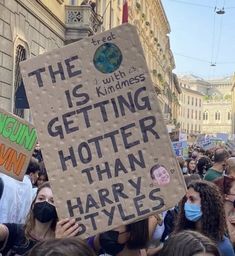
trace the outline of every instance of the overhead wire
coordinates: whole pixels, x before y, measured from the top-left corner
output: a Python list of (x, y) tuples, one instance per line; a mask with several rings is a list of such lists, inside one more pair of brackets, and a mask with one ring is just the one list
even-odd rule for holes
[[(212, 8), (214, 9), (214, 6), (210, 5), (201, 4), (193, 2), (190, 2), (182, 0), (167, 0), (169, 1), (182, 4), (197, 6), (199, 7)], [(226, 9), (231, 9), (235, 8), (235, 6), (230, 6), (226, 7)]]
[(207, 5), (201, 4), (190, 2), (185, 1), (181, 0), (168, 0), (170, 1), (178, 3), (180, 3), (184, 4), (197, 6), (209, 8), (214, 8), (214, 6)]
[[(191, 59), (202, 62), (207, 63), (209, 63), (210, 65), (211, 61), (205, 59), (201, 59), (193, 56), (186, 55), (181, 53), (173, 52), (174, 55), (176, 55), (190, 59)], [(232, 61), (224, 61), (218, 62), (215, 64), (223, 65), (227, 64), (231, 64), (235, 63), (235, 60), (230, 60)]]
[(214, 53), (215, 43), (214, 45), (215, 39), (215, 26), (216, 14), (215, 10), (216, 12), (217, 0), (215, 2), (215, 6), (213, 20), (212, 36), (212, 40), (211, 51), (211, 66), (214, 62)]

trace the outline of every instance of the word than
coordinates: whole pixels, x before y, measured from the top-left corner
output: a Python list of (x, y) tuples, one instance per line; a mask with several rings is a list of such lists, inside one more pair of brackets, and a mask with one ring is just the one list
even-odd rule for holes
[[(94, 231), (98, 229), (97, 225), (102, 218), (102, 224), (105, 226), (112, 226), (114, 218), (118, 214), (123, 222), (133, 220), (139, 217), (149, 215), (151, 212), (160, 210), (164, 206), (164, 202), (163, 198), (159, 196), (160, 188), (155, 188), (146, 195), (141, 192), (142, 177), (138, 177), (136, 181), (133, 179), (129, 179), (126, 184), (120, 183), (111, 184), (109, 188), (101, 188), (96, 191), (96, 196), (88, 193), (83, 199), (79, 196), (71, 200), (67, 200), (67, 209), (70, 217), (76, 218), (80, 227), (80, 231), (78, 235), (81, 235), (85, 233), (87, 229), (87, 226), (92, 227)], [(130, 198), (129, 194), (130, 189), (135, 190), (135, 196), (132, 198)], [(154, 201), (154, 206), (151, 208), (148, 206), (153, 204)], [(83, 223), (88, 221), (87, 225)]]
[(6, 148), (6, 145), (4, 144), (0, 144), (0, 167), (4, 170), (8, 172), (12, 172), (16, 175), (18, 176), (20, 175), (25, 164), (26, 159), (26, 155), (22, 153), (19, 153), (14, 149), (10, 147)]
[(30, 128), (29, 125), (21, 123), (19, 120), (13, 117), (6, 114), (0, 113), (0, 136), (1, 136), (6, 139), (10, 140), (10, 142), (18, 144), (20, 146), (24, 147), (25, 150), (30, 151), (32, 150), (34, 146), (37, 139), (36, 135), (36, 131), (35, 128)]

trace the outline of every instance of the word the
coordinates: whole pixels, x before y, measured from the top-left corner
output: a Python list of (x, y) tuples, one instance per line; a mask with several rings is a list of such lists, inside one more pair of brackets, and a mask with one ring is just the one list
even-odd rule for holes
[(36, 77), (36, 81), (39, 88), (44, 86), (43, 76), (45, 80), (48, 76), (52, 79), (51, 80), (52, 84), (56, 83), (56, 76), (59, 76), (60, 80), (66, 80), (67, 78), (71, 78), (76, 76), (81, 75), (82, 72), (80, 68), (79, 68), (81, 64), (78, 56), (76, 55), (66, 59), (62, 62), (57, 62), (56, 67), (54, 67), (51, 65), (47, 66), (47, 68), (43, 67), (35, 70), (29, 73), (28, 72), (28, 77)]

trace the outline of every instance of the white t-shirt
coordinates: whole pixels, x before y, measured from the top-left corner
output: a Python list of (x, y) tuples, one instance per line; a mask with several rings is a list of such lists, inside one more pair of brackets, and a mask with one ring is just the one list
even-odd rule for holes
[(22, 182), (16, 180), (4, 174), (0, 173), (0, 177), (2, 178), (4, 185), (3, 193), (0, 202), (0, 223), (14, 223), (25, 224), (26, 217), (29, 212), (32, 201), (35, 195), (35, 191), (33, 190), (31, 182), (29, 176), (25, 175)]

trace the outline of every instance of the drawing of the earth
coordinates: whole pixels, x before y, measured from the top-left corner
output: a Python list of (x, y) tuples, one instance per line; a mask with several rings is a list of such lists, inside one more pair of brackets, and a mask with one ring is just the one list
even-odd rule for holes
[(122, 54), (120, 50), (115, 44), (111, 43), (106, 43), (102, 45), (96, 50), (93, 60), (93, 62), (96, 68), (96, 69), (105, 74), (114, 72), (116, 70), (120, 67), (122, 60)]

